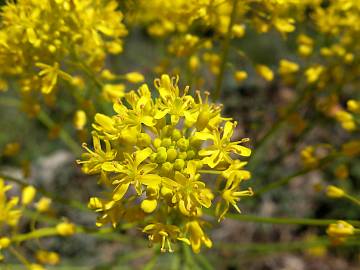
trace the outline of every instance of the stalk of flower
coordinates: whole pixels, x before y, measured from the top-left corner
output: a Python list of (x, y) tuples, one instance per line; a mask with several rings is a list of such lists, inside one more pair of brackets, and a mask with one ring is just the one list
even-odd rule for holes
[[(251, 153), (250, 149), (242, 145), (247, 139), (232, 142), (232, 135), (237, 124), (221, 115), (221, 107), (209, 102), (207, 92), (204, 100), (197, 91), (197, 100), (188, 94), (189, 86), (181, 91), (178, 85), (178, 77), (171, 78), (167, 75), (162, 75), (160, 79), (156, 79), (154, 84), (160, 96), (153, 98), (148, 86), (144, 84), (139, 89), (125, 94), (124, 98), (114, 104), (115, 115), (111, 117), (97, 113), (93, 127), (94, 151), (86, 147), (87, 152), (78, 163), (83, 165), (83, 172), (100, 175), (101, 182), (106, 178), (107, 194), (104, 198), (92, 197), (88, 206), (100, 214), (96, 225), (102, 226), (107, 223), (117, 226), (121, 220), (136, 221), (152, 242), (161, 244), (161, 251), (174, 251), (170, 244), (178, 240), (191, 245), (194, 252), (199, 252), (202, 244), (211, 248), (211, 242), (204, 230), (203, 208), (212, 208), (216, 199), (218, 204), (225, 204), (221, 212), (217, 212), (219, 220), (224, 218), (231, 204), (238, 212), (237, 203), (241, 197), (253, 195), (251, 190), (242, 191), (240, 187), (241, 182), (250, 178), (250, 173), (243, 168), (247, 163), (238, 161), (237, 157), (248, 157)], [(221, 191), (212, 179), (210, 174), (218, 174), (225, 188)], [(102, 142), (106, 144), (105, 151), (101, 146)]]

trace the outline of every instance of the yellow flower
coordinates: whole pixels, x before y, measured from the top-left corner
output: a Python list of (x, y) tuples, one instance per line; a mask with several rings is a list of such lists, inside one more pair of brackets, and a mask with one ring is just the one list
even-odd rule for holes
[(230, 204), (236, 209), (238, 213), (242, 213), (237, 205), (237, 203), (240, 199), (240, 197), (248, 196), (252, 196), (253, 192), (251, 188), (247, 190), (240, 191), (239, 188), (239, 184), (241, 180), (242, 179), (232, 180), (228, 179), (226, 183), (226, 185), (223, 191), (222, 192), (222, 196), (221, 201), (219, 201), (216, 207), (216, 213), (218, 217), (218, 221), (221, 221), (224, 217), (225, 215), (228, 211)]
[(270, 68), (265, 65), (257, 65), (256, 67), (256, 71), (257, 71), (259, 75), (267, 81), (272, 81), (274, 77), (273, 71)]
[(21, 210), (17, 209), (19, 198), (17, 197), (13, 197), (10, 199), (7, 198), (5, 193), (12, 188), (10, 185), (5, 185), (4, 179), (0, 178), (0, 225), (5, 224), (9, 225), (10, 226), (16, 226), (22, 213)]
[(197, 138), (201, 140), (212, 140), (213, 144), (199, 151), (199, 156), (209, 156), (204, 158), (203, 162), (211, 167), (209, 168), (214, 168), (222, 162), (226, 162), (231, 164), (232, 160), (229, 153), (234, 153), (246, 157), (250, 156), (251, 152), (249, 148), (239, 145), (240, 143), (248, 141), (248, 139), (244, 139), (240, 141), (235, 142), (231, 142), (231, 138), (233, 134), (236, 123), (226, 122), (225, 126), (222, 133), (222, 138), (219, 130), (214, 130), (212, 134), (205, 132), (199, 132), (195, 134), (194, 138)]
[(68, 74), (64, 72), (59, 69), (59, 64), (55, 61), (54, 66), (50, 66), (42, 63), (36, 63), (35, 66), (41, 68), (41, 70), (38, 74), (42, 79), (42, 89), (41, 89), (44, 94), (48, 94), (52, 91), (56, 84), (58, 80), (58, 76), (72, 83), (73, 79), (70, 74)]
[[(120, 53), (122, 49), (122, 39), (127, 33), (126, 28), (122, 23), (123, 15), (118, 9), (118, 3), (114, 0), (84, 0), (80, 1), (66, 0), (57, 1), (51, 0), (21, 0), (17, 1), (9, 1), (2, 7), (1, 18), (2, 23), (0, 29), (0, 63), (2, 67), (0, 76), (8, 79), (15, 77), (22, 90), (34, 92), (41, 90), (44, 95), (54, 94), (53, 91), (57, 84), (59, 77), (73, 83), (72, 75), (77, 74), (82, 71), (82, 67), (95, 74), (102, 70), (107, 53)], [(39, 73), (37, 68), (41, 69)]]
[(104, 162), (113, 161), (116, 155), (117, 154), (115, 150), (111, 149), (111, 144), (107, 141), (105, 141), (105, 151), (103, 150), (101, 145), (100, 140), (95, 134), (93, 137), (94, 152), (88, 148), (87, 148), (86, 144), (83, 144), (83, 147), (89, 152), (83, 154), (83, 158), (89, 160), (81, 161), (76, 161), (80, 164), (84, 164), (83, 166), (83, 170), (87, 173), (98, 173), (102, 171), (101, 167)]
[(161, 243), (161, 251), (163, 252), (170, 251), (168, 252), (173, 252), (173, 250), (171, 246), (171, 241), (178, 240), (179, 240), (187, 244), (190, 244), (190, 242), (187, 238), (181, 237), (180, 230), (177, 226), (171, 225), (167, 225), (159, 223), (155, 223), (157, 224), (150, 224), (146, 226), (143, 230), (143, 232), (149, 235), (148, 237), (152, 244), (153, 243)]
[(159, 175), (151, 173), (158, 165), (154, 163), (147, 163), (149, 164), (142, 163), (152, 154), (152, 150), (149, 147), (144, 149), (136, 152), (132, 155), (125, 153), (125, 165), (120, 165), (112, 163), (107, 163), (103, 164), (103, 170), (111, 172), (120, 172), (120, 175), (119, 179), (114, 180), (113, 184), (117, 185), (114, 191), (113, 198), (116, 201), (120, 200), (125, 194), (130, 184), (133, 184), (139, 196), (142, 192), (142, 186), (155, 185), (159, 185), (161, 182), (161, 178)]
[(205, 234), (198, 221), (194, 219), (194, 221), (187, 222), (185, 226), (185, 232), (189, 235), (188, 239), (189, 238), (192, 249), (195, 253), (199, 253), (201, 248), (201, 246), (203, 243), (206, 247), (211, 248), (212, 246), (212, 242), (209, 237)]
[(165, 187), (176, 190), (172, 198), (172, 203), (177, 204), (179, 209), (181, 213), (187, 216), (196, 216), (199, 214), (201, 205), (207, 208), (211, 207), (211, 202), (214, 197), (210, 189), (206, 188), (204, 183), (199, 179), (200, 175), (196, 173), (197, 169), (197, 165), (195, 161), (189, 161), (187, 167), (183, 173), (175, 172), (174, 180), (167, 179), (163, 179), (163, 183)]
[(104, 198), (92, 197), (88, 206), (99, 214), (96, 225), (101, 226), (110, 223), (115, 227), (122, 221), (137, 222), (149, 236), (150, 241), (161, 243), (161, 249), (172, 251), (170, 242), (177, 240), (188, 242), (182, 236), (188, 233), (195, 252), (199, 250), (199, 241), (210, 247), (211, 242), (199, 226), (202, 221), (202, 208), (211, 208), (216, 195), (221, 196), (222, 192), (208, 181), (207, 172), (218, 175), (220, 181), (227, 181), (231, 194), (225, 197), (225, 202), (235, 204), (240, 196), (250, 191), (239, 191), (240, 181), (250, 179), (250, 173), (244, 169), (246, 162), (234, 161), (234, 154), (247, 157), (252, 153), (250, 149), (239, 144), (249, 139), (232, 142), (231, 138), (236, 124), (221, 115), (221, 106), (209, 102), (209, 93), (205, 92), (204, 100), (198, 90), (196, 100), (188, 94), (189, 86), (180, 91), (178, 84), (178, 77), (172, 78), (168, 75), (162, 75), (160, 79), (156, 79), (154, 84), (159, 94), (157, 98), (152, 97), (149, 87), (145, 83), (136, 91), (131, 91), (113, 105), (115, 115), (110, 117), (102, 114), (96, 114), (93, 135), (94, 151), (85, 146), (86, 152), (79, 163), (83, 165), (83, 171), (90, 174), (99, 174), (101, 183), (111, 191), (104, 194)]
[(344, 242), (350, 236), (354, 235), (355, 231), (355, 228), (350, 224), (344, 221), (340, 220), (335, 223), (329, 225), (326, 231), (326, 232), (331, 239), (334, 244), (338, 244)]

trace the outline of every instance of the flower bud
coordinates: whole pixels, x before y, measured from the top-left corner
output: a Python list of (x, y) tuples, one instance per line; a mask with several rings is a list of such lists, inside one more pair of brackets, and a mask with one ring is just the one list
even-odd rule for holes
[(146, 133), (141, 133), (138, 135), (138, 139), (137, 142), (140, 146), (145, 147), (149, 146), (151, 143), (151, 139), (150, 135), (149, 135)]
[(151, 213), (156, 209), (157, 205), (157, 200), (150, 200), (146, 199), (141, 202), (141, 209), (146, 213)]
[(31, 203), (33, 200), (36, 194), (36, 190), (35, 187), (31, 186), (28, 186), (24, 188), (22, 192), (22, 203), (23, 205), (27, 205)]
[(50, 198), (44, 197), (43, 197), (37, 202), (36, 207), (36, 209), (41, 213), (43, 213), (49, 210), (51, 203), (52, 202)]
[(177, 150), (175, 149), (168, 149), (167, 152), (167, 160), (170, 162), (176, 161), (175, 160), (177, 157)]
[(183, 169), (185, 165), (185, 161), (182, 159), (176, 159), (174, 164), (174, 168), (177, 170), (181, 170)]
[(182, 151), (186, 151), (189, 146), (189, 141), (187, 140), (188, 139), (182, 138), (178, 140), (177, 143), (178, 148)]
[(156, 155), (156, 159), (155, 159), (157, 163), (162, 163), (166, 162), (167, 158), (167, 152), (165, 148), (164, 147), (160, 147), (159, 146), (158, 151)]
[(132, 83), (139, 83), (143, 81), (144, 81), (144, 77), (141, 73), (135, 72), (131, 72), (126, 74), (125, 75), (126, 80)]
[(353, 235), (355, 231), (354, 232), (354, 227), (350, 224), (344, 221), (343, 221), (340, 220), (335, 223), (329, 225), (326, 232), (331, 237), (345, 237)]
[(59, 223), (56, 227), (57, 233), (62, 236), (70, 236), (74, 234), (76, 230), (76, 229), (75, 225), (69, 222), (61, 222), (63, 223)]
[(335, 186), (331, 185), (329, 185), (326, 190), (326, 195), (331, 198), (340, 198), (344, 196), (345, 194), (344, 190), (341, 189)]
[(8, 237), (1, 237), (0, 240), (0, 249), (6, 248), (10, 245), (11, 241)]

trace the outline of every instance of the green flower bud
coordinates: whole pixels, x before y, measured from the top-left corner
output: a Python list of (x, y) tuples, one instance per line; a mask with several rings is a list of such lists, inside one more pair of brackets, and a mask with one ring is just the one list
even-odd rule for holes
[(159, 148), (161, 146), (161, 142), (162, 142), (160, 138), (155, 138), (153, 142), (153, 144), (155, 148)]
[(195, 151), (193, 150), (189, 150), (186, 152), (187, 156), (188, 161), (189, 160), (193, 159), (196, 155)]
[(152, 153), (150, 156), (150, 158), (151, 162), (155, 162), (157, 154), (158, 153)]
[(138, 145), (143, 146), (141, 147), (146, 147), (150, 145), (151, 141), (151, 136), (146, 133), (140, 133), (138, 136)]
[(167, 152), (167, 160), (170, 162), (176, 161), (175, 160), (177, 157), (177, 150), (172, 148), (170, 149), (168, 149)]
[(185, 166), (185, 161), (182, 159), (176, 159), (174, 165), (174, 169), (178, 170), (182, 170)]
[(177, 145), (181, 151), (186, 151), (189, 146), (189, 141), (187, 139), (183, 138), (182, 138), (177, 141)]
[(186, 160), (187, 156), (187, 153), (185, 152), (180, 152), (178, 155), (178, 159), (181, 159)]
[(176, 141), (178, 141), (181, 137), (182, 139), (182, 134), (180, 130), (176, 129), (174, 129), (172, 133), (172, 139)]
[(199, 115), (196, 124), (196, 126), (199, 131), (203, 130), (208, 124), (209, 121), (211, 116), (210, 113), (209, 107), (206, 107), (208, 108), (202, 110)]
[(164, 147), (160, 147), (159, 146), (158, 151), (156, 155), (156, 159), (155, 159), (157, 163), (162, 163), (166, 162), (167, 158), (167, 153), (165, 148)]
[(169, 148), (167, 147), (171, 146), (172, 142), (171, 138), (166, 138), (162, 139), (161, 147), (162, 146), (166, 148)]
[(170, 173), (173, 169), (173, 164), (169, 162), (166, 162), (162, 164), (161, 168), (161, 172), (162, 174), (166, 174), (166, 175)]
[(173, 126), (169, 125), (168, 125), (162, 128), (162, 135), (165, 136), (170, 136), (172, 134)]

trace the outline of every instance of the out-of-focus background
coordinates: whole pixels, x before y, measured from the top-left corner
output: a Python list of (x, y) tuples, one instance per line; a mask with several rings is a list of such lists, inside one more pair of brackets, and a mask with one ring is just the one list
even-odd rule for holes
[[(212, 226), (208, 231), (215, 246), (211, 249), (203, 249), (200, 255), (179, 252), (154, 256), (159, 251), (148, 247), (147, 239), (139, 229), (120, 226), (112, 233), (94, 237), (91, 232), (75, 235), (70, 238), (55, 237), (28, 244), (27, 249), (29, 254), (39, 246), (61, 253), (61, 267), (48, 267), (52, 269), (177, 269), (179, 265), (192, 269), (317, 270), (360, 269), (359, 241), (352, 240), (345, 245), (332, 245), (326, 233), (327, 222), (311, 224), (311, 220), (360, 220), (359, 207), (346, 200), (326, 197), (325, 187), (331, 184), (339, 186), (355, 195), (360, 193), (360, 155), (327, 160), (319, 166), (305, 166), (304, 148), (316, 145), (315, 155), (319, 158), (328, 156), (332, 148), (341, 149), (343, 143), (356, 135), (346, 132), (336, 120), (328, 116), (319, 106), (327, 90), (313, 90), (311, 85), (305, 89), (319, 92), (296, 103), (301, 95), (300, 83), (284, 83), (283, 78), (277, 75), (269, 82), (260, 77), (252, 64), (261, 63), (276, 71), (280, 59), (290, 59), (302, 66), (309, 66), (309, 59), (301, 58), (297, 52), (297, 36), (306, 29), (319, 49), (330, 42), (304, 22), (302, 26), (285, 36), (274, 30), (259, 34), (255, 29), (248, 27), (244, 38), (232, 40), (228, 56), (228, 71), (224, 75), (221, 100), (225, 114), (238, 122), (235, 138), (249, 137), (253, 155), (248, 165), (252, 178), (247, 183), (255, 191), (255, 196), (240, 200), (241, 215), (231, 208), (229, 217), (219, 224), (209, 215)], [(77, 157), (58, 136), (58, 128), (68, 129), (71, 137), (80, 144), (84, 141), (90, 142), (90, 133), (80, 134), (71, 128), (73, 120), (73, 99), (66, 94), (59, 94), (54, 107), (43, 108), (55, 123), (51, 128), (35, 117), (30, 119), (18, 106), (10, 106), (9, 102), (19, 97), (16, 91), (1, 92), (0, 103), (0, 174), (21, 179), (27, 171), (27, 182), (58, 196), (60, 201), (54, 201), (53, 210), (46, 219), (50, 224), (53, 217), (65, 217), (90, 230), (97, 230), (95, 224), (96, 214), (85, 208), (89, 198), (101, 192), (96, 177), (84, 175), (76, 161)], [(166, 48), (168, 39), (150, 36), (145, 25), (128, 25), (128, 36), (123, 39), (124, 49), (121, 55), (108, 57), (105, 66), (119, 74), (134, 71), (142, 73), (149, 85), (159, 74), (155, 67), (160, 66), (172, 75), (180, 74), (180, 86), (190, 85), (192, 90), (198, 89), (212, 91), (216, 84), (216, 78), (207, 65), (201, 65), (195, 73), (185, 69), (186, 57), (171, 56)], [(353, 97), (354, 91), (346, 89), (337, 96), (337, 103), (346, 107), (347, 100)], [(240, 69), (246, 71), (248, 78), (240, 83), (233, 78), (233, 71)], [(102, 107), (103, 113), (112, 114), (111, 104), (107, 103)], [(213, 50), (220, 54), (222, 49), (220, 37), (219, 44), (215, 42)], [(31, 221), (24, 221), (21, 225), (21, 230), (26, 231), (31, 225)], [(211, 38), (211, 27), (206, 34), (192, 30), (201, 37)], [(0, 265), (0, 269), (25, 269), (21, 267)], [(138, 85), (127, 84), (126, 91), (136, 89)], [(125, 7), (125, 19), (128, 6), (120, 0), (120, 8)], [(10, 191), (15, 194), (20, 189), (15, 187)], [(92, 119), (87, 123), (90, 132)], [(296, 80), (306, 80), (300, 75)], [(16, 87), (16, 83), (10, 83), (10, 87)], [(16, 265), (15, 258), (9, 257)], [(184, 256), (188, 258), (185, 264)]]

